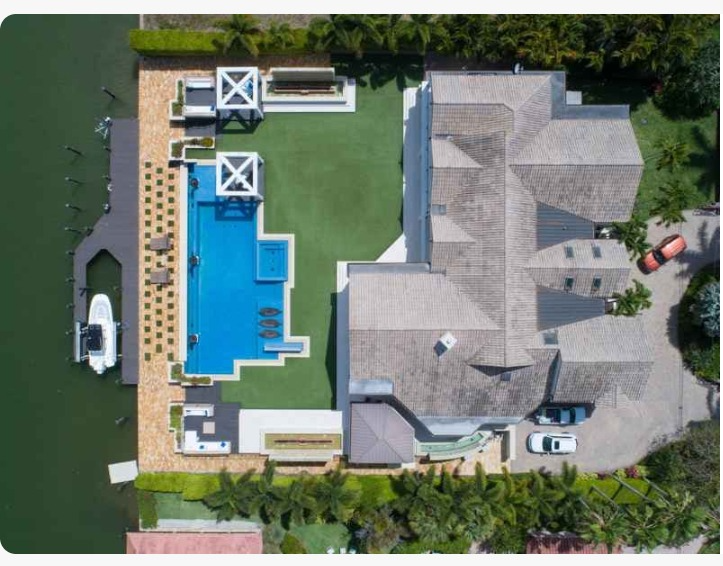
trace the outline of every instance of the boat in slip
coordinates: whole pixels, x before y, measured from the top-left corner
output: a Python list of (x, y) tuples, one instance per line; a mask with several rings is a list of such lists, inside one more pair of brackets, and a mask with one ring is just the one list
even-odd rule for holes
[(117, 351), (116, 344), (117, 334), (110, 301), (107, 295), (97, 294), (92, 299), (90, 307), (88, 325), (86, 330), (87, 336), (87, 347), (89, 364), (98, 374), (102, 374), (109, 368), (113, 367), (117, 360)]

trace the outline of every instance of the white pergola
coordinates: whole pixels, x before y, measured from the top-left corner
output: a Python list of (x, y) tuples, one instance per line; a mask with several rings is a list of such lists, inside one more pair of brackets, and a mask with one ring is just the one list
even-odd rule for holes
[(216, 72), (216, 84), (217, 102), (216, 106), (218, 110), (241, 110), (249, 111), (252, 117), (256, 112), (263, 119), (263, 113), (260, 107), (259, 72), (257, 67), (217, 67)]
[(239, 197), (257, 200), (263, 200), (263, 183), (260, 168), (263, 164), (263, 159), (255, 152), (218, 152), (216, 158), (216, 195), (223, 197)]

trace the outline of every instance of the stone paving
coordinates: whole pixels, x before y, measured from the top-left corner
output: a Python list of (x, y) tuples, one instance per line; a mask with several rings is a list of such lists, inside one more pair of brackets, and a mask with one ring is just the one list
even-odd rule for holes
[[(542, 467), (554, 472), (559, 471), (564, 459), (578, 466), (581, 471), (610, 471), (633, 464), (644, 456), (658, 443), (678, 434), (688, 422), (719, 417), (719, 394), (713, 387), (702, 384), (684, 367), (678, 345), (677, 327), (678, 305), (693, 275), (705, 265), (720, 259), (720, 218), (713, 216), (698, 216), (686, 211), (687, 222), (668, 228), (649, 222), (648, 241), (654, 246), (669, 234), (680, 233), (685, 237), (688, 247), (684, 253), (652, 274), (643, 275), (635, 264), (631, 266), (631, 279), (638, 279), (652, 291), (653, 307), (640, 314), (654, 355), (654, 364), (643, 398), (640, 402), (629, 402), (617, 408), (597, 408), (587, 423), (570, 427), (545, 427), (526, 421), (517, 426), (517, 457), (512, 466), (512, 471), (519, 472)], [(579, 442), (577, 454), (565, 457), (530, 454), (525, 447), (526, 437), (533, 431), (567, 430), (576, 434)]]

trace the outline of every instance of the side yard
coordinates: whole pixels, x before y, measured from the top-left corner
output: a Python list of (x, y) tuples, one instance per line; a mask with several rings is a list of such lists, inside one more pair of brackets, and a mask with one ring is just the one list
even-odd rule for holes
[[(582, 90), (584, 104), (629, 104), (631, 108), (631, 119), (645, 163), (645, 168), (638, 194), (636, 209), (643, 219), (647, 219), (662, 186), (678, 180), (684, 186), (691, 187), (688, 208), (693, 208), (714, 200), (716, 184), (719, 174), (719, 158), (716, 146), (716, 118), (714, 114), (698, 120), (680, 119), (676, 120), (666, 117), (654, 103), (652, 98), (642, 83), (635, 81), (592, 79), (581, 78), (568, 75), (568, 90)], [(688, 145), (689, 161), (675, 171), (666, 168), (658, 169), (658, 160), (661, 154), (660, 144), (667, 140)]]

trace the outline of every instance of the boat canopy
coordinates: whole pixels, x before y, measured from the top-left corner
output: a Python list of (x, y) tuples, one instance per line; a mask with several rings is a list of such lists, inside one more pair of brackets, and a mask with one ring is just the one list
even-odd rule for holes
[(101, 351), (103, 348), (103, 339), (102, 326), (98, 324), (90, 324), (88, 326), (87, 343), (89, 351)]

